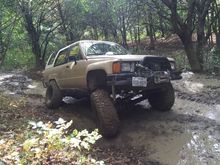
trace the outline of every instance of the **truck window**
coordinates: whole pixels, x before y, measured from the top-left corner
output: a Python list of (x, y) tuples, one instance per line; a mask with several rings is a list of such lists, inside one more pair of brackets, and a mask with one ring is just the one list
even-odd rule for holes
[(71, 46), (70, 51), (68, 59), (69, 62), (76, 60), (81, 60), (82, 58), (81, 51), (80, 50), (80, 46), (78, 45), (76, 45), (72, 47)]
[(55, 66), (57, 66), (67, 63), (67, 51), (65, 50), (63, 51), (61, 51), (58, 56), (55, 63)]
[(53, 52), (50, 56), (49, 60), (47, 65), (52, 65), (55, 59), (57, 52)]

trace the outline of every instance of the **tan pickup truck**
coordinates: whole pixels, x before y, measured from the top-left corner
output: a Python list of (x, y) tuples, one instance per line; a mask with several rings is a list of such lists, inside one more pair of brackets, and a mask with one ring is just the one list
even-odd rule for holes
[(175, 63), (173, 59), (164, 57), (148, 55), (132, 55), (128, 53), (128, 51), (121, 46), (115, 43), (106, 41), (100, 41), (88, 40), (86, 41), (79, 41), (61, 49), (57, 52), (51, 55), (47, 63), (43, 76), (44, 77), (43, 84), (47, 88), (46, 95), (46, 106), (52, 109), (57, 108), (61, 105), (63, 97), (67, 96), (71, 96), (77, 99), (90, 96), (92, 108), (96, 115), (97, 126), (104, 137), (110, 137), (115, 136), (119, 130), (119, 124), (118, 109), (114, 107), (119, 107), (118, 105), (133, 105), (147, 99), (154, 110), (167, 111), (171, 109), (175, 100), (174, 90), (170, 81), (174, 79), (181, 79), (180, 72), (176, 72)]

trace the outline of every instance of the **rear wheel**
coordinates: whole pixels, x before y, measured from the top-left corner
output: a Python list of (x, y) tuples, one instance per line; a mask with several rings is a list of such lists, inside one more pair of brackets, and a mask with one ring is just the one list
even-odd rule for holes
[(162, 111), (167, 111), (171, 110), (172, 107), (175, 101), (175, 95), (174, 90), (171, 83), (167, 83), (164, 87), (165, 88), (162, 88), (160, 92), (153, 93), (148, 96), (148, 100), (151, 106), (156, 109)]
[(105, 137), (113, 137), (118, 133), (119, 127), (119, 123), (120, 123), (117, 112), (113, 103), (108, 93), (108, 92), (103, 89), (96, 89), (91, 95), (91, 104), (92, 108), (96, 115), (96, 117), (97, 125), (99, 129), (101, 134)]
[(59, 107), (62, 103), (62, 94), (60, 90), (55, 81), (51, 81), (48, 87), (47, 86), (46, 95), (46, 100), (45, 98), (47, 108), (51, 109), (55, 109)]

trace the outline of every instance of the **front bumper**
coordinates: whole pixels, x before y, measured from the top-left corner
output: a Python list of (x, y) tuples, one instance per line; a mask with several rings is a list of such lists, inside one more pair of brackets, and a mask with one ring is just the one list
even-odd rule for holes
[(107, 85), (110, 86), (114, 85), (115, 86), (131, 85), (132, 83), (132, 77), (135, 75), (131, 73), (125, 73), (123, 74), (119, 74), (111, 75), (107, 76)]
[(178, 80), (182, 79), (181, 72), (179, 71), (172, 71), (174, 72), (170, 72), (169, 77), (164, 76), (157, 73), (162, 73), (160, 72), (153, 72), (155, 73), (151, 76), (141, 76), (137, 75), (134, 73), (124, 73), (111, 75), (107, 76), (107, 85), (110, 86), (114, 85), (115, 86), (132, 86), (132, 78), (135, 77), (146, 77), (149, 85), (151, 85), (150, 86), (159, 84), (163, 83), (168, 82), (171, 80)]
[(180, 71), (172, 71), (171, 74), (171, 80), (178, 80), (182, 79), (182, 75), (181, 77), (182, 72)]

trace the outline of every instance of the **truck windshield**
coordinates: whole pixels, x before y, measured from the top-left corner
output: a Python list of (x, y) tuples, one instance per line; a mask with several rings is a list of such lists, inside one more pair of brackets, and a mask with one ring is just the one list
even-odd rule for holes
[(86, 55), (86, 56), (90, 56), (105, 55), (124, 55), (128, 54), (128, 51), (126, 49), (119, 45), (115, 43), (109, 42), (94, 42), (90, 41), (92, 42), (85, 42), (81, 44), (83, 52), (84, 51)]

